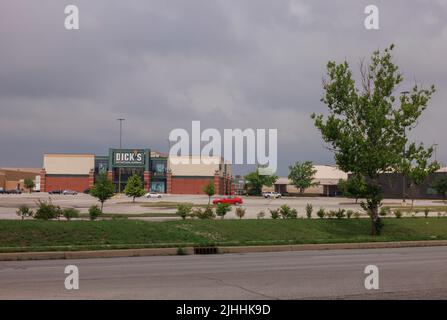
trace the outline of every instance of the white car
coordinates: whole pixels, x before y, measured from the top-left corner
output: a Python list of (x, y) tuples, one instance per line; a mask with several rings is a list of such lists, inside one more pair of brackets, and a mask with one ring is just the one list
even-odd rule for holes
[(161, 198), (162, 196), (161, 194), (154, 192), (150, 192), (146, 194), (145, 197), (148, 198)]
[(281, 198), (281, 194), (277, 192), (267, 192), (263, 193), (264, 198)]
[(69, 190), (65, 190), (61, 193), (64, 195), (77, 195), (78, 193), (77, 191)]

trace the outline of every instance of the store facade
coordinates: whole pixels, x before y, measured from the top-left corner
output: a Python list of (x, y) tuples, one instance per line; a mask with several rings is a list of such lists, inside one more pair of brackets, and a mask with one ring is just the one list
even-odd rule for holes
[(231, 168), (221, 160), (214, 164), (185, 164), (171, 165), (167, 155), (147, 148), (120, 149), (110, 148), (107, 155), (81, 154), (44, 154), (43, 167), (40, 174), (41, 180), (41, 191), (46, 192), (54, 190), (72, 190), (83, 192), (92, 187), (99, 174), (105, 174), (114, 184), (117, 192), (124, 191), (128, 178), (135, 174), (139, 176), (143, 182), (145, 190), (160, 193), (194, 194), (202, 194), (204, 186), (209, 183), (214, 183), (217, 194), (231, 194), (232, 190), (231, 183)]

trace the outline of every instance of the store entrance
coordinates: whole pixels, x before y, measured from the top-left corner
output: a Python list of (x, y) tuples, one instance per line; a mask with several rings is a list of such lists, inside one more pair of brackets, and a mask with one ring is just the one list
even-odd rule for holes
[[(128, 178), (135, 174), (139, 176), (143, 184), (144, 178), (144, 168), (139, 168), (117, 167), (113, 169), (113, 177), (114, 177), (113, 181), (115, 185), (115, 189), (117, 193), (120, 189), (122, 193), (123, 192), (125, 188)], [(121, 180), (121, 184), (121, 188), (119, 188), (119, 181)], [(121, 175), (121, 179), (120, 178), (120, 173)]]

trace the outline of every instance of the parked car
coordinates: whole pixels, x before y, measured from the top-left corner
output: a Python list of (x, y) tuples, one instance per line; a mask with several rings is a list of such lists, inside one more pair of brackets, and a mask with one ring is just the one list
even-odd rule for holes
[(50, 194), (62, 194), (62, 190), (53, 190), (51, 191), (47, 192)]
[(65, 190), (61, 193), (64, 195), (77, 195), (78, 193), (77, 191), (71, 190)]
[(161, 194), (154, 192), (150, 192), (146, 194), (145, 197), (148, 198), (161, 198), (162, 196)]
[(6, 190), (5, 193), (8, 194), (20, 194), (23, 192), (19, 189), (9, 189), (11, 190)]
[(271, 191), (272, 192), (267, 192), (263, 193), (264, 198), (281, 198), (282, 195), (281, 194), (277, 192)]
[(227, 196), (229, 197), (218, 198), (213, 200), (213, 204), (224, 203), (228, 203), (234, 205), (239, 205), (243, 203), (243, 202), (242, 198), (233, 196)]

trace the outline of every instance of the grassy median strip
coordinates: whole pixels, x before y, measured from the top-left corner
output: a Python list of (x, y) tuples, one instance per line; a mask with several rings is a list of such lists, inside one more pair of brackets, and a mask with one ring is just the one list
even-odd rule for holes
[(0, 252), (39, 251), (84, 250), (195, 246), (216, 245), (264, 245), (287, 244), (332, 243), (348, 243), (380, 241), (447, 240), (447, 218), (406, 218), (402, 219), (384, 219), (385, 225), (382, 235), (374, 238), (370, 236), (370, 219), (338, 219), (254, 220), (196, 220), (155, 222), (126, 220), (74, 221), (0, 220)]

